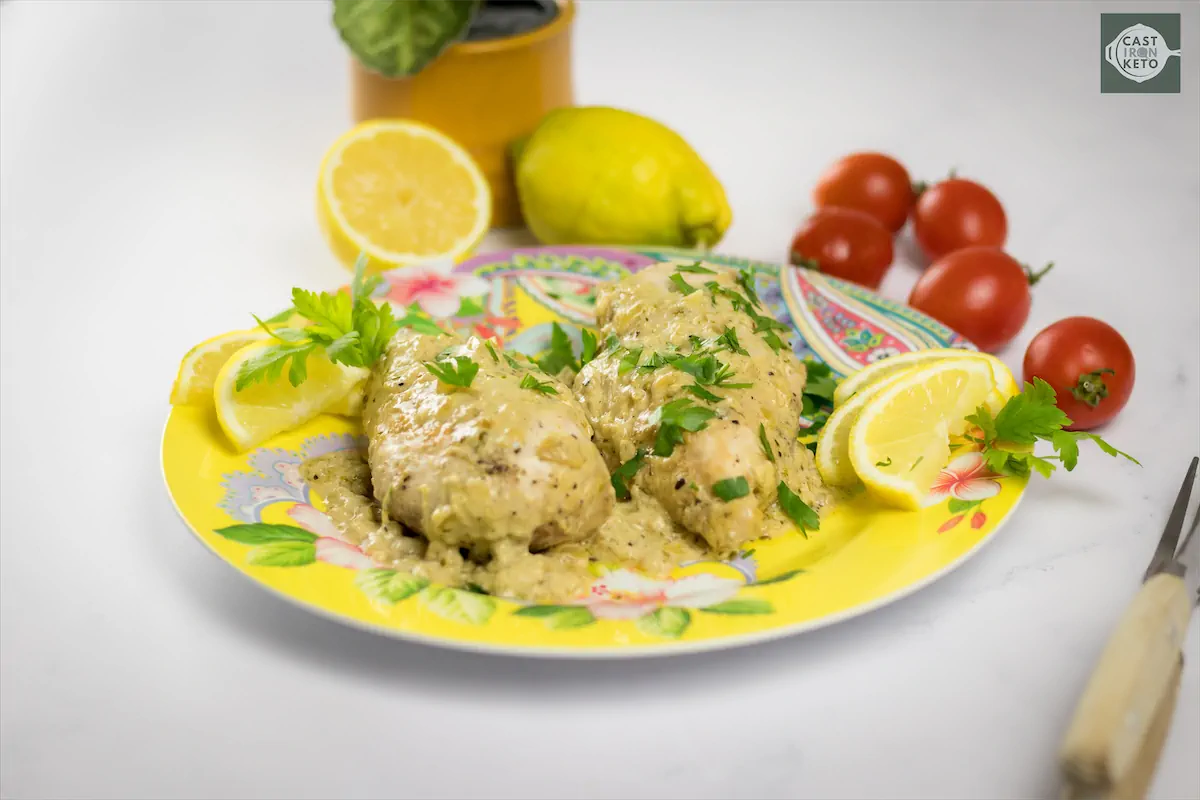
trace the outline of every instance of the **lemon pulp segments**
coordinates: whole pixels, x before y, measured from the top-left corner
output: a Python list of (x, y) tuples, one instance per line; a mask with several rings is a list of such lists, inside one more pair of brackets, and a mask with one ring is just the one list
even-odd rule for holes
[(995, 356), (977, 351), (947, 348), (906, 352), (874, 363), (846, 377), (836, 388), (834, 394), (834, 406), (839, 406), (870, 384), (909, 368), (948, 358), (972, 358), (984, 360), (992, 370), (997, 392), (987, 403), (995, 413), (1011, 397), (1019, 391), (1019, 387), (1007, 366)]
[(266, 332), (257, 329), (225, 333), (211, 338), (190, 349), (181, 361), (177, 376), (171, 392), (170, 401), (173, 405), (204, 405), (212, 402), (214, 384), (221, 368), (235, 352), (250, 343), (268, 338)]
[(360, 124), (338, 140), (325, 155), (318, 180), (318, 213), (320, 224), (336, 254), (349, 267), (361, 253), (366, 253), (380, 270), (427, 260), (458, 259), (472, 248), (485, 233), (490, 219), (491, 197), (485, 177), (469, 155), (450, 139), (433, 129), (411, 121), (379, 120)]
[(962, 433), (968, 427), (964, 418), (992, 396), (995, 386), (993, 374), (988, 364), (980, 358), (943, 360), (905, 372), (882, 388), (864, 407), (849, 434), (850, 459), (854, 469), (870, 492), (884, 503), (906, 509), (918, 509), (937, 474), (949, 461), (949, 435)]

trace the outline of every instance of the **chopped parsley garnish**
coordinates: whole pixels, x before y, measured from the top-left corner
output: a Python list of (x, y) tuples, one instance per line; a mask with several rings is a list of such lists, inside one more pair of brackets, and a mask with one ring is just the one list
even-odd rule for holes
[(653, 371), (669, 363), (668, 358), (656, 352), (643, 364), (641, 364), (638, 368), (645, 371)]
[(592, 361), (595, 357), (598, 351), (598, 341), (594, 332), (585, 328), (580, 331), (581, 335), (582, 347), (579, 363), (581, 367)]
[(485, 340), (484, 343), (485, 347), (489, 353), (494, 362), (499, 363), (499, 357), (494, 347), (490, 341)]
[(521, 370), (525, 368), (523, 365), (510, 355), (508, 353), (504, 353), (504, 358), (507, 363), (515, 370)]
[(807, 531), (811, 530), (815, 531), (819, 529), (820, 521), (819, 515), (781, 480), (777, 487), (778, 500), (781, 509), (790, 520), (795, 523), (804, 537), (807, 538)]
[(680, 398), (664, 405), (655, 412), (653, 421), (658, 423), (658, 430), (653, 451), (656, 456), (668, 457), (673, 453), (675, 446), (682, 443), (684, 432), (696, 432), (705, 428), (710, 420), (716, 416), (716, 412), (711, 409), (695, 405), (689, 398)]
[(608, 352), (614, 352), (620, 347), (620, 339), (614, 334), (610, 333), (604, 343), (604, 350)]
[(716, 343), (730, 351), (743, 355), (749, 355), (747, 351), (741, 346), (735, 329), (727, 327), (721, 336), (717, 338)]
[(618, 363), (618, 375), (624, 375), (636, 368), (643, 353), (643, 348), (626, 349)]
[(804, 359), (807, 376), (802, 396), (802, 415), (813, 424), (802, 432), (807, 435), (814, 435), (825, 425), (832, 408), (833, 396), (837, 383), (829, 366), (821, 362), (810, 359)]
[(733, 500), (747, 496), (750, 492), (749, 484), (744, 476), (738, 476), (721, 480), (712, 485), (712, 491), (715, 496), (725, 502), (729, 502)]
[(761, 303), (757, 295), (755, 288), (754, 270), (750, 268), (743, 268), (738, 272), (737, 283), (745, 292), (746, 296), (755, 307), (761, 307)]
[(714, 270), (709, 269), (702, 266), (700, 261), (697, 261), (691, 264), (680, 265), (676, 267), (676, 271), (680, 272), (700, 274), (717, 274)]
[(687, 282), (680, 273), (672, 273), (670, 277), (670, 282), (685, 296), (689, 295), (697, 291), (696, 288), (687, 283)]
[(766, 432), (764, 424), (760, 423), (758, 431), (760, 442), (764, 453), (770, 462), (775, 463), (776, 458)]
[(536, 362), (541, 371), (556, 377), (563, 369), (569, 368), (578, 373), (580, 367), (574, 353), (570, 338), (561, 326), (556, 321), (552, 326), (549, 350)]
[(820, 400), (832, 403), (837, 382), (833, 377), (832, 369), (826, 364), (810, 359), (804, 359), (807, 376), (803, 394), (811, 396)]
[(705, 401), (711, 403), (716, 403), (721, 402), (723, 398), (709, 391), (698, 384), (694, 384), (684, 387), (684, 390)]
[(767, 331), (762, 337), (771, 349), (776, 353), (788, 348), (789, 344), (778, 336), (774, 331)]
[(436, 362), (424, 362), (425, 368), (441, 382), (447, 385), (468, 388), (471, 384), (479, 370), (479, 366), (467, 356), (455, 356)]
[(520, 388), (533, 390), (546, 395), (558, 395), (557, 389), (548, 381), (538, 381), (532, 373), (526, 373), (519, 384)]
[(629, 484), (634, 476), (643, 465), (646, 451), (639, 449), (634, 457), (624, 463), (613, 472), (610, 479), (618, 500), (630, 500)]

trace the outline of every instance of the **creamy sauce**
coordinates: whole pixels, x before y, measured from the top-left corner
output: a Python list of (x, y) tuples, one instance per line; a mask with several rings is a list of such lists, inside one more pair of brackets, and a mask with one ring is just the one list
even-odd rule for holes
[(493, 594), (550, 603), (567, 601), (581, 595), (598, 573), (596, 567), (631, 568), (653, 577), (663, 577), (679, 564), (707, 557), (703, 543), (675, 526), (660, 505), (637, 489), (629, 502), (620, 502), (592, 537), (583, 543), (562, 543), (537, 554), (515, 545), (500, 548), (485, 556), (473, 557), (469, 549), (438, 545), (393, 520), (384, 520), (379, 502), (375, 499), (369, 467), (362, 452), (346, 449), (312, 459), (302, 464), (302, 474), (315, 493), (324, 500), (326, 513), (345, 540), (357, 546), (378, 565), (417, 575), (438, 583), (459, 588), (473, 586)]

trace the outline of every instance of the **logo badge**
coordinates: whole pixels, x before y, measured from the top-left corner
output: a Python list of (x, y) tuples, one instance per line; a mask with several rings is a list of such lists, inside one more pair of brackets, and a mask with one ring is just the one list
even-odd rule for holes
[(1180, 93), (1180, 14), (1101, 14), (1102, 63), (1101, 68), (1101, 93)]

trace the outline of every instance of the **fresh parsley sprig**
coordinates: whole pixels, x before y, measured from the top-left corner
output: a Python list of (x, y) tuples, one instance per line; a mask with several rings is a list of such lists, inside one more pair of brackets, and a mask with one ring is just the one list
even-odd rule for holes
[(548, 381), (540, 381), (531, 373), (525, 373), (519, 385), (523, 389), (529, 389), (547, 395), (557, 395), (559, 391)]
[(424, 367), (442, 383), (453, 387), (469, 388), (479, 370), (479, 365), (467, 356), (452, 356), (433, 362), (424, 362)]
[(646, 454), (644, 450), (638, 449), (635, 456), (618, 467), (612, 474), (610, 479), (618, 500), (629, 500), (631, 496), (629, 485), (635, 475), (644, 464)]
[(820, 518), (816, 511), (807, 504), (781, 480), (777, 486), (778, 501), (781, 509), (790, 520), (795, 523), (803, 536), (807, 539), (807, 530), (815, 531), (819, 529), (820, 523)]
[(552, 324), (550, 346), (540, 358), (534, 359), (534, 363), (544, 372), (556, 377), (565, 369), (569, 369), (577, 373), (603, 350), (615, 346), (617, 339), (610, 335), (602, 347), (594, 331), (586, 328), (580, 328), (581, 352), (577, 358), (570, 337), (561, 325), (556, 322)]
[(662, 405), (653, 415), (652, 422), (657, 423), (658, 427), (653, 452), (655, 456), (668, 457), (673, 453), (675, 446), (682, 443), (684, 432), (694, 433), (707, 427), (708, 421), (716, 417), (717, 412), (709, 408), (696, 405), (688, 398), (681, 398)]
[[(1023, 476), (1033, 470), (1047, 478), (1057, 469), (1056, 460), (1069, 472), (1077, 465), (1080, 440), (1092, 440), (1105, 453), (1111, 456), (1120, 456), (1140, 465), (1134, 457), (1117, 449), (1097, 435), (1086, 432), (1064, 430), (1073, 422), (1056, 404), (1056, 391), (1046, 381), (1035, 377), (1032, 383), (1025, 383), (1023, 391), (1009, 399), (1005, 405), (994, 417), (988, 408), (982, 405), (965, 419), (979, 429), (979, 436), (969, 434), (965, 438), (978, 444), (988, 467), (999, 474)], [(1039, 442), (1047, 442), (1055, 449), (1056, 455), (1036, 456), (1032, 448)]]
[[(371, 367), (381, 358), (392, 336), (401, 328), (411, 328), (421, 333), (440, 334), (444, 332), (415, 305), (410, 307), (404, 317), (396, 319), (389, 304), (376, 305), (370, 296), (383, 280), (378, 275), (366, 275), (366, 258), (360, 255), (349, 292), (317, 293), (298, 288), (292, 290), (292, 307), (265, 322), (255, 317), (256, 321), (277, 343), (262, 350), (239, 368), (234, 387), (239, 391), (261, 381), (278, 380), (287, 365), (289, 382), (295, 387), (307, 379), (307, 358), (322, 349), (332, 362), (355, 367)], [(296, 313), (310, 322), (303, 328), (271, 327), (274, 322), (286, 319)]]

